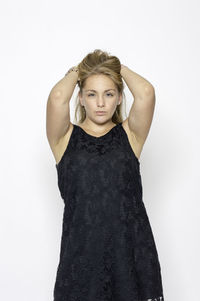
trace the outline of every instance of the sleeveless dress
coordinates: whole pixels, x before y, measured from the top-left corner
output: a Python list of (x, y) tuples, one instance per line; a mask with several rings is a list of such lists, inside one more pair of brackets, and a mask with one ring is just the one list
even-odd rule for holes
[(140, 171), (140, 163), (133, 151), (122, 123), (118, 123), (107, 133), (99, 137), (92, 136), (84, 131), (80, 126), (73, 124), (73, 129), (66, 149), (60, 161), (56, 165), (59, 191), (64, 203), (60, 256), (53, 293), (55, 301), (164, 301), (160, 265), (153, 234), (142, 198), (142, 185)]

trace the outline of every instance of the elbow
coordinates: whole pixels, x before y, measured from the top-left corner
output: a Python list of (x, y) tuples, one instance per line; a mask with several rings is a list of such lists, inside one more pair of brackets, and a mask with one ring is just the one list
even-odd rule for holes
[(149, 84), (147, 85), (145, 85), (144, 89), (144, 93), (146, 97), (150, 97), (155, 96), (155, 90), (153, 86), (154, 85)]
[(54, 90), (52, 89), (49, 95), (49, 98), (52, 99), (60, 99), (62, 95), (61, 91), (57, 90)]
[(48, 102), (50, 102), (54, 104), (61, 104), (66, 103), (66, 102), (63, 97), (62, 94), (59, 90), (52, 90), (49, 95), (48, 100)]

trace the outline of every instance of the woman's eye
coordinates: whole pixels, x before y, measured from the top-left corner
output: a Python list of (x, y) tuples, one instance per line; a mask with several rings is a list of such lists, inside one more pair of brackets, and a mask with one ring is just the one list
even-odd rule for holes
[[(94, 96), (94, 94), (92, 93), (90, 94), (87, 95), (89, 96)], [(109, 93), (106, 94), (112, 96), (114, 95), (110, 93)]]

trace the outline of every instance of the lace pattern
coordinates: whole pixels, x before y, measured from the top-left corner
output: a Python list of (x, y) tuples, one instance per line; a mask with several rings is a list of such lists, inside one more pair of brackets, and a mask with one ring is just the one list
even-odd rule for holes
[(89, 135), (78, 126), (74, 126), (67, 148), (60, 161), (56, 166), (58, 175), (58, 186), (65, 205), (63, 219), (60, 255), (54, 290), (54, 301), (164, 301), (162, 288), (161, 271), (158, 255), (152, 231), (142, 196), (142, 184), (140, 172), (140, 163), (131, 148), (125, 131), (120, 123), (100, 138)]

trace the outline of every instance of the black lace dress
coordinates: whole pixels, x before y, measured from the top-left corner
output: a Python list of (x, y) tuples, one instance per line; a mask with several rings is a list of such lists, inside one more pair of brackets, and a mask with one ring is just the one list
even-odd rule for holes
[(54, 289), (54, 301), (164, 301), (162, 285), (160, 264), (152, 231), (142, 198), (142, 185), (140, 171), (140, 164), (131, 147), (123, 125), (119, 123), (103, 136), (97, 137), (88, 134), (79, 126), (74, 124), (68, 145), (60, 161), (56, 165), (58, 176), (58, 185), (61, 196), (64, 202), (64, 207), (60, 257)]

